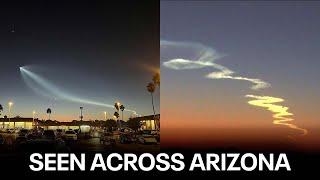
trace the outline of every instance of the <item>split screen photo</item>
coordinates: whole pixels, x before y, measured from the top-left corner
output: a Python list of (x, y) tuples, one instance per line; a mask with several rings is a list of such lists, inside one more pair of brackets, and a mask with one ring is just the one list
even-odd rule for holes
[(87, 171), (107, 177), (109, 171), (116, 171), (112, 175), (140, 174), (149, 175), (153, 174), (176, 175), (182, 174), (229, 175), (228, 171), (233, 175), (241, 175), (253, 170), (252, 175), (268, 174), (296, 176), (306, 173), (316, 173), (314, 164), (320, 157), (320, 124), (317, 112), (320, 98), (318, 77), (320, 77), (319, 62), (320, 1), (126, 1), (116, 2), (100, 1), (36, 1), (0, 2), (0, 100), (0, 168), (8, 172), (21, 172), (26, 175), (32, 175), (61, 173), (57, 164), (64, 158), (77, 167), (68, 166), (60, 170), (82, 175)]

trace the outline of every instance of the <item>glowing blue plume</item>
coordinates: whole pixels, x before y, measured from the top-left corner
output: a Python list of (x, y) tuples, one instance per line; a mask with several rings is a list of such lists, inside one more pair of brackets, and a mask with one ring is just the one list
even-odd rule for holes
[[(26, 68), (28, 67), (20, 67), (20, 71), (26, 85), (30, 88), (37, 93), (42, 95), (43, 96), (53, 98), (51, 97), (62, 99), (69, 101), (80, 103), (93, 105), (105, 107), (110, 108), (114, 108), (114, 106), (113, 105), (86, 99), (83, 99), (70, 94), (64, 92), (56, 86), (40, 76), (31, 71)], [(136, 115), (138, 115), (135, 110), (125, 109), (125, 111), (130, 112)], [(34, 82), (37, 86), (36, 88), (33, 84)]]

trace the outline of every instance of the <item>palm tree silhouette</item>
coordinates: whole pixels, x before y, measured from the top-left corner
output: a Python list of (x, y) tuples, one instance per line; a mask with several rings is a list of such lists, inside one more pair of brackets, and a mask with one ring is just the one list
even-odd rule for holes
[(82, 114), (83, 110), (83, 107), (80, 107), (80, 119), (82, 122), (83, 118), (83, 112)]
[(0, 103), (0, 116), (3, 111), (3, 107)]
[(118, 119), (119, 117), (119, 113), (116, 111), (114, 114), (114, 115), (117, 119), (117, 123), (119, 127), (120, 127)]
[[(114, 113), (114, 117), (115, 115), (117, 118), (117, 122), (119, 126), (120, 128), (121, 126), (122, 125), (118, 123), (120, 123), (118, 118), (119, 118), (119, 112), (120, 106), (120, 102), (115, 102), (114, 106), (117, 111), (117, 112)], [(117, 113), (117, 116), (116, 114)]]
[(148, 82), (147, 88), (148, 92), (150, 92), (152, 100), (152, 105), (153, 109), (154, 119), (155, 121), (155, 112), (154, 105), (153, 94), (155, 90), (156, 87), (155, 84), (150, 82), (149, 84)]
[(115, 108), (118, 112), (120, 108), (120, 103), (118, 102), (117, 101), (114, 105)]
[(50, 118), (52, 111), (49, 107), (46, 112), (47, 112), (49, 120), (48, 118), (49, 121), (50, 119)]
[(123, 120), (123, 112), (125, 109), (124, 105), (122, 105), (121, 104), (120, 109), (122, 112), (122, 122)]
[(156, 73), (153, 77), (152, 79), (154, 84), (155, 85), (159, 87), (160, 87), (160, 73)]
[[(155, 87), (158, 87), (160, 91), (160, 73), (156, 73), (156, 75), (155, 73), (152, 79), (153, 83), (154, 83)], [(154, 115), (154, 124), (156, 129), (160, 128), (158, 127), (158, 123), (155, 122), (159, 120), (156, 120), (155, 117), (155, 112)]]

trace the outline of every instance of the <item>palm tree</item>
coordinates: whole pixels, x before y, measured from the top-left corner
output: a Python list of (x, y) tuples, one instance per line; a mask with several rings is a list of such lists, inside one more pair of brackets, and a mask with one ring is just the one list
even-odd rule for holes
[(119, 113), (116, 111), (114, 114), (114, 115), (117, 119), (117, 123), (120, 128), (118, 117), (119, 119)]
[(115, 112), (114, 115), (118, 120), (119, 117), (119, 113), (117, 112)]
[(122, 112), (122, 122), (124, 120), (123, 117), (123, 112), (125, 109), (124, 105), (122, 105), (121, 104), (120, 109)]
[[(119, 125), (120, 128), (121, 124), (119, 124), (119, 119), (118, 121), (119, 116), (120, 102), (115, 102), (114, 106), (117, 111), (115, 114), (114, 112), (114, 116), (118, 117), (117, 118), (117, 122)], [(115, 115), (116, 113), (119, 115)]]
[(147, 88), (148, 92), (150, 92), (152, 100), (152, 105), (153, 109), (154, 119), (155, 121), (155, 112), (154, 105), (153, 94), (155, 90), (156, 87), (155, 84), (150, 82), (149, 84), (148, 82)]
[(46, 112), (47, 112), (49, 119), (47, 120), (50, 120), (50, 118), (52, 111), (49, 107)]
[(153, 77), (152, 79), (154, 84), (159, 87), (160, 87), (160, 73), (156, 73)]
[(118, 112), (120, 108), (120, 103), (118, 102), (117, 101), (114, 105), (115, 108)]
[[(158, 87), (160, 91), (160, 73), (156, 73), (156, 75), (155, 73), (152, 79), (153, 83), (155, 86), (156, 87)], [(154, 124), (156, 129), (158, 129), (158, 123), (156, 123), (157, 120), (155, 118), (155, 112), (154, 115)]]
[(0, 116), (3, 111), (3, 107), (0, 103)]
[(82, 111), (83, 113), (83, 107), (80, 107), (80, 120), (82, 121), (83, 120), (83, 116)]

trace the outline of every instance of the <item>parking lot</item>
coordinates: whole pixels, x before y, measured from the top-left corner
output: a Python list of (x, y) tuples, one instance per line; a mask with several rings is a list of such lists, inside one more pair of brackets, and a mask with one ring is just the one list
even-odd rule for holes
[[(115, 137), (116, 140), (114, 144), (110, 144), (102, 142), (101, 142), (99, 137), (91, 137), (89, 138), (79, 138), (75, 141), (61, 140), (63, 143), (63, 145), (68, 151), (73, 152), (104, 152), (108, 151), (119, 152), (158, 152), (160, 149), (160, 143), (147, 144), (143, 144), (135, 142), (129, 143), (120, 143), (119, 139)], [(18, 142), (17, 143), (16, 139), (19, 135), (16, 133), (0, 133), (1, 136), (3, 137), (4, 141), (0, 148), (0, 151), (14, 152), (16, 151)], [(38, 143), (35, 149), (39, 147)], [(40, 146), (46, 146), (46, 144), (44, 144)]]

